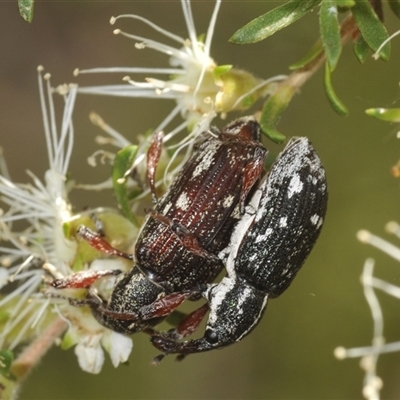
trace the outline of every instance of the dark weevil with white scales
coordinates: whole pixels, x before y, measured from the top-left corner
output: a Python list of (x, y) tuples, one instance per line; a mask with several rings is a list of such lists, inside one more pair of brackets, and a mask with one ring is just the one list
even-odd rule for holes
[(327, 202), (327, 186), (325, 172), (320, 160), (308, 139), (304, 137), (291, 139), (271, 168), (270, 172), (259, 184), (242, 217), (235, 228), (228, 246), (220, 255), (228, 274), (220, 283), (204, 285), (201, 294), (209, 301), (210, 313), (203, 338), (181, 342), (177, 341), (183, 337), (175, 331), (153, 334), (151, 341), (163, 354), (154, 359), (154, 363), (159, 362), (166, 354), (179, 353), (178, 360), (183, 359), (186, 355), (224, 347), (240, 340), (252, 331), (262, 318), (269, 298), (277, 297), (287, 289), (312, 249), (320, 233), (326, 212)]
[[(223, 268), (224, 264), (217, 256), (228, 244), (235, 224), (242, 216), (253, 188), (262, 174), (267, 151), (260, 142), (260, 127), (253, 117), (245, 117), (232, 122), (220, 131), (215, 129), (203, 134), (202, 143), (197, 146), (194, 153), (173, 181), (165, 194), (155, 205), (154, 210), (149, 210), (147, 218), (136, 242), (134, 254), (127, 254), (114, 249), (99, 235), (82, 226), (77, 232), (94, 247), (108, 254), (128, 258), (135, 263), (129, 272), (86, 270), (52, 282), (53, 288), (89, 288), (87, 299), (69, 299), (70, 304), (77, 306), (90, 306), (93, 314), (100, 323), (115, 331), (128, 334), (149, 330), (170, 314), (186, 299), (196, 300), (201, 297), (197, 288), (213, 281)], [(161, 136), (156, 135), (148, 154), (148, 172), (149, 184), (155, 201), (154, 182), (155, 169), (161, 150)], [(208, 310), (207, 303), (184, 319), (177, 330), (182, 337), (191, 333)], [(110, 299), (102, 299), (91, 286), (97, 279), (108, 275), (118, 275)]]

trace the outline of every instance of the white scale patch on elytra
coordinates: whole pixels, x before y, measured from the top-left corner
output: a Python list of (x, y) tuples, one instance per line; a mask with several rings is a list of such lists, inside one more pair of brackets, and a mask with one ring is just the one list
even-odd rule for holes
[(315, 215), (311, 216), (310, 220), (313, 225), (316, 225), (316, 229), (318, 229), (322, 226), (323, 222), (323, 218), (317, 215), (317, 214), (313, 214)]
[(255, 243), (259, 243), (267, 240), (268, 237), (273, 233), (273, 229), (271, 228), (267, 228), (264, 234), (260, 235), (258, 235), (255, 241)]
[(190, 204), (190, 200), (186, 193), (187, 192), (182, 192), (177, 200), (176, 205), (176, 207), (182, 209), (180, 210), (187, 211), (189, 208)]
[(249, 262), (253, 262), (257, 260), (259, 256), (257, 253), (253, 253), (255, 254), (251, 254), (248, 259), (249, 259)]
[(221, 144), (221, 143), (217, 141), (214, 141), (210, 143), (208, 151), (206, 153), (193, 172), (193, 173), (192, 177), (196, 177), (202, 173), (203, 171), (208, 170), (214, 159), (217, 151)]
[(289, 269), (290, 268), (287, 268), (283, 269), (281, 273), (281, 277), (286, 275), (288, 273)]
[(290, 183), (288, 189), (288, 196), (289, 200), (295, 193), (300, 193), (303, 189), (304, 184), (303, 183), (301, 180), (299, 175), (297, 174), (293, 174), (295, 175), (291, 178)]
[(287, 227), (287, 217), (285, 216), (286, 217), (281, 217), (279, 221), (279, 227), (283, 228)]
[(233, 195), (229, 195), (228, 197), (224, 199), (223, 203), (223, 207), (225, 208), (229, 208), (232, 204), (235, 198)]

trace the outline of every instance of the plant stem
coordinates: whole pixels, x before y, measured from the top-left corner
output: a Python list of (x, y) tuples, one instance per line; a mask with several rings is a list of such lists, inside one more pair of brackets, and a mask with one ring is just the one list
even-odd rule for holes
[[(279, 98), (279, 93), (283, 93), (284, 101), (288, 105), (294, 93), (303, 86), (308, 79), (313, 76), (316, 71), (322, 66), (324, 65), (326, 59), (324, 51), (322, 52), (306, 65), (292, 72), (288, 77), (277, 85), (270, 98)], [(359, 32), (358, 28), (352, 16), (348, 16), (341, 24), (341, 41), (343, 46), (349, 39), (355, 39)], [(280, 108), (280, 113), (281, 113), (285, 107)]]
[(23, 351), (17, 358), (16, 358), (11, 367), (11, 373), (16, 377), (19, 382), (26, 378), (33, 368), (53, 345), (55, 340), (62, 334), (67, 327), (66, 321), (58, 317)]

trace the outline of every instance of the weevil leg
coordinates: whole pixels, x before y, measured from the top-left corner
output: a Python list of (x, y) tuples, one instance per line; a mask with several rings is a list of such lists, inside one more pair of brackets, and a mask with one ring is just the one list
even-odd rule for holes
[(102, 237), (105, 237), (104, 227), (103, 223), (93, 211), (91, 214), (90, 212), (90, 217), (94, 223), (97, 234)]
[(202, 306), (186, 316), (180, 323), (177, 328), (172, 330), (171, 332), (177, 340), (181, 339), (195, 332), (199, 326), (209, 309), (209, 304), (207, 303)]
[(163, 136), (163, 132), (156, 132), (153, 136), (152, 141), (147, 153), (147, 174), (148, 184), (151, 192), (153, 203), (156, 204), (157, 202), (157, 198), (155, 188), (155, 176), (156, 170), (161, 154), (162, 150)]
[(177, 292), (165, 295), (151, 304), (146, 306), (141, 307), (140, 311), (139, 316), (141, 320), (147, 320), (159, 317), (163, 317), (169, 315), (176, 309), (186, 300), (190, 298), (194, 295), (200, 293), (196, 290), (191, 290), (184, 292)]
[[(154, 337), (161, 338), (159, 337), (167, 338), (175, 343), (175, 341), (182, 339), (196, 331), (204, 317), (209, 309), (208, 303), (205, 304), (188, 315), (182, 320), (177, 328), (172, 330), (168, 332), (158, 332), (153, 329), (148, 329), (144, 332), (148, 334), (153, 338)], [(157, 356), (152, 360), (151, 364), (154, 366), (158, 365), (168, 353), (164, 353)], [(186, 356), (186, 354), (178, 354), (176, 357), (176, 361), (182, 361)], [(177, 346), (180, 344), (176, 342)]]
[(164, 224), (170, 227), (171, 230), (176, 236), (185, 248), (190, 251), (194, 254), (204, 258), (220, 262), (219, 258), (214, 254), (207, 251), (203, 247), (199, 242), (194, 234), (188, 230), (185, 226), (161, 214), (153, 209), (146, 208), (144, 211), (152, 215), (152, 217), (158, 220)]
[(49, 284), (56, 289), (75, 288), (88, 288), (99, 279), (106, 276), (115, 276), (120, 274), (123, 272), (120, 270), (101, 270), (97, 271), (93, 270), (85, 270), (70, 275), (60, 279), (55, 279)]
[(83, 299), (73, 298), (61, 295), (51, 291), (44, 291), (45, 295), (49, 297), (67, 300), (68, 301), (70, 305), (77, 307), (89, 306), (95, 308), (99, 308), (104, 302), (97, 294), (94, 290), (89, 290), (89, 295), (85, 298)]
[(102, 304), (97, 305), (94, 307), (99, 314), (105, 315), (109, 317), (118, 320), (133, 321), (137, 321), (141, 320), (139, 314), (132, 312), (119, 312), (109, 309), (107, 303), (102, 302)]
[(164, 358), (167, 355), (165, 354), (161, 354), (157, 356), (153, 358), (153, 359), (150, 364), (153, 366), (157, 366)]
[(102, 252), (105, 254), (125, 258), (130, 260), (134, 260), (134, 255), (132, 254), (126, 253), (114, 248), (99, 234), (82, 225), (77, 228), (78, 235), (82, 237), (87, 243), (97, 250)]
[(140, 316), (136, 313), (130, 312), (119, 312), (109, 309), (108, 304), (97, 294), (96, 290), (90, 288), (88, 296), (84, 299), (79, 299), (67, 297), (60, 295), (55, 294), (51, 292), (47, 294), (52, 297), (64, 299), (68, 300), (70, 305), (78, 307), (89, 306), (94, 309), (95, 309), (97, 313), (111, 317), (115, 319), (128, 320), (140, 320)]
[[(144, 321), (156, 318), (167, 316), (184, 302), (184, 301), (193, 296), (193, 291), (181, 293), (172, 293), (161, 298), (149, 305), (142, 307), (137, 313), (133, 312), (120, 312), (109, 309), (107, 303), (103, 302), (98, 296), (92, 294), (88, 299), (82, 300), (80, 305), (85, 305), (85, 303), (94, 307), (99, 314), (105, 315), (114, 319), (129, 321), (129, 320), (136, 321)], [(157, 332), (149, 328), (144, 331), (152, 336)], [(96, 297), (100, 300), (93, 300), (92, 297)]]

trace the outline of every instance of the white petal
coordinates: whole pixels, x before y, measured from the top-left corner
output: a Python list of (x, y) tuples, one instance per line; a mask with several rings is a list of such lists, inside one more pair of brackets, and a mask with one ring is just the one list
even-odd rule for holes
[(8, 270), (6, 268), (0, 267), (0, 289), (8, 283), (9, 274), (8, 276)]
[(116, 332), (111, 332), (110, 337), (110, 349), (109, 353), (114, 367), (118, 367), (119, 364), (127, 361), (132, 350), (133, 346), (133, 342), (131, 338)]
[(82, 344), (78, 344), (75, 348), (75, 353), (78, 359), (79, 366), (83, 371), (95, 374), (99, 373), (104, 363), (104, 353), (100, 345), (94, 347), (90, 346), (85, 346)]

